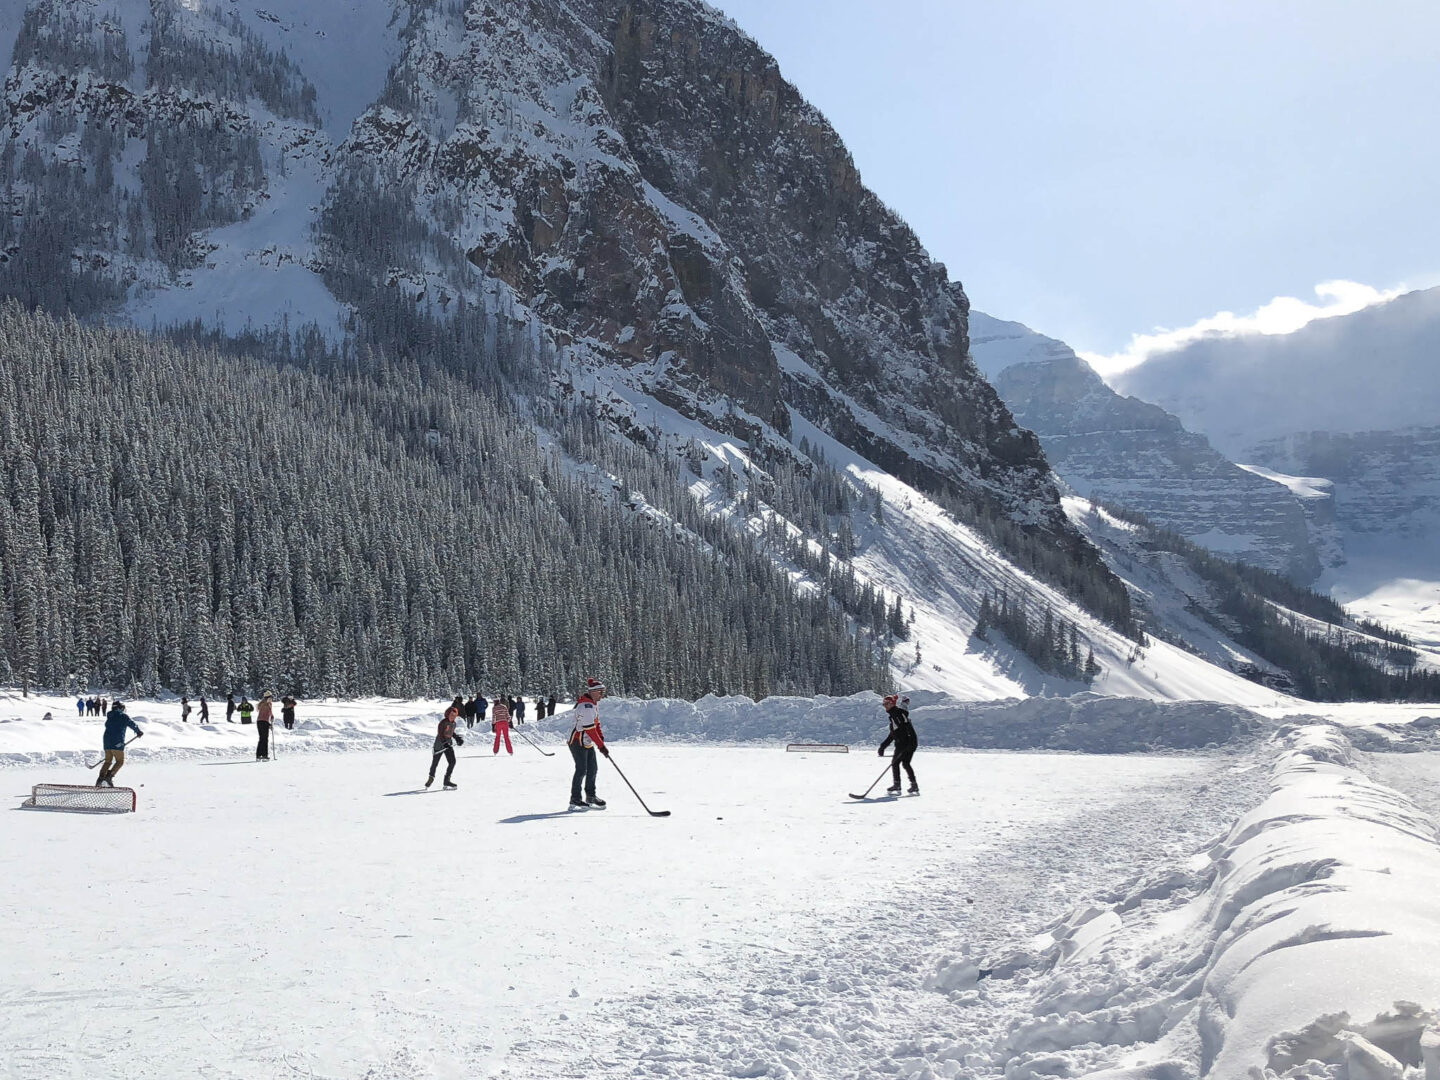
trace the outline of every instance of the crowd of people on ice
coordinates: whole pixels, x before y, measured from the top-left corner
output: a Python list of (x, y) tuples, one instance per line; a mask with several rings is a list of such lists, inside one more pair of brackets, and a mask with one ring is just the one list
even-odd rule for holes
[[(494, 741), (492, 753), (498, 754), (502, 744), (511, 755), (510, 726), (524, 722), (525, 700), (502, 695), (490, 701), (478, 693), (468, 700), (458, 694), (440, 719), (432, 748), (432, 758), (425, 788), (432, 787), (440, 761), (447, 762), (442, 784), (445, 789), (458, 788), (453, 778), (456, 762), (455, 747), (465, 743), (459, 725), (470, 730), (489, 715)], [(603, 808), (608, 804), (596, 794), (598, 755), (610, 756), (600, 723), (599, 704), (607, 690), (599, 680), (589, 678), (571, 711), (572, 726), (566, 741), (574, 763), (569, 802), (570, 809)], [(910, 718), (908, 697), (892, 694), (882, 699), (890, 730), (876, 752), (882, 756), (893, 744), (891, 795), (900, 795), (902, 767), (908, 778), (910, 795), (920, 792), (911, 762), (918, 746), (918, 738)], [(113, 779), (124, 763), (127, 731), (139, 738), (144, 734), (126, 712), (123, 703), (117, 700), (107, 709), (103, 739), (104, 760), (96, 786), (114, 786)], [(257, 760), (271, 760), (270, 736), (274, 718), (273, 696), (266, 692), (255, 706), (244, 693), (237, 704), (233, 694), (227, 695), (227, 722), (239, 713), (239, 724), (257, 724)], [(295, 726), (296, 699), (289, 695), (281, 699), (281, 720), (288, 730)], [(553, 695), (536, 701), (536, 719), (553, 717), (557, 702)], [(200, 723), (209, 722), (208, 700), (199, 697)], [(188, 723), (192, 708), (188, 697), (181, 697), (182, 720)], [(76, 705), (81, 715), (86, 715), (91, 701), (104, 700), (79, 698)]]

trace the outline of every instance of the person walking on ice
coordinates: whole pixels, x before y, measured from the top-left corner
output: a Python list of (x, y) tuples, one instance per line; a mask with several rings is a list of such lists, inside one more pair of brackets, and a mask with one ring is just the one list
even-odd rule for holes
[(127, 714), (121, 701), (117, 700), (112, 705), (106, 717), (102, 746), (104, 753), (104, 761), (95, 785), (114, 787), (113, 778), (123, 766), (125, 757), (126, 730), (133, 730), (137, 739), (144, 734)]
[(492, 718), (492, 729), (495, 735), (493, 753), (498, 754), (503, 739), (507, 753), (514, 756), (509, 733), (510, 725), (510, 712), (504, 697), (496, 696), (491, 712)]
[[(605, 743), (598, 716), (598, 703), (605, 695), (605, 686), (594, 678), (589, 678), (572, 711), (573, 724), (568, 743), (575, 764), (569, 803), (570, 808), (584, 808), (588, 806), (603, 808), (608, 804), (596, 794), (596, 778), (598, 766), (596, 750), (608, 758), (609, 752)], [(582, 802), (582, 781), (585, 797)]]
[(901, 765), (909, 777), (909, 794), (919, 794), (918, 784), (910, 762), (918, 746), (918, 737), (910, 720), (908, 696), (888, 695), (883, 702), (889, 718), (890, 732), (877, 750), (881, 757), (889, 745), (893, 742), (895, 749), (891, 767), (893, 782), (887, 793), (898, 795), (901, 791)]
[(443, 779), (443, 789), (454, 789), (458, 787), (452, 780), (453, 773), (456, 763), (454, 745), (463, 745), (463, 738), (455, 730), (460, 711), (452, 704), (447, 709), (437, 728), (437, 733), (433, 746), (433, 755), (428, 777), (425, 783), (425, 788), (430, 788), (434, 782), (436, 769), (442, 757), (447, 760), (447, 769)]

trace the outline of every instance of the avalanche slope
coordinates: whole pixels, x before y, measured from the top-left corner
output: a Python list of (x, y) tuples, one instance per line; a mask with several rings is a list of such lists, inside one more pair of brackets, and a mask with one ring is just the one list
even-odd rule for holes
[[(896, 647), (892, 665), (898, 685), (976, 699), (1073, 694), (1087, 687), (1043, 672), (992, 632), (993, 644), (972, 638), (982, 598), (996, 589), (1024, 598), (1034, 613), (1045, 606), (1077, 624), (1104, 670), (1090, 689), (1110, 696), (1133, 696), (1165, 700), (1210, 700), (1251, 706), (1280, 704), (1290, 699), (1216, 665), (1220, 652), (1192, 653), (1155, 639), (1142, 649), (1088, 614), (1059, 592), (1013, 566), (995, 548), (917, 489), (888, 473), (792, 411), (789, 452), (801, 458), (800, 442), (852, 481), (859, 506), (849, 517), (857, 548), (853, 563), (858, 581), (870, 583), (892, 599), (898, 596), (913, 619), (911, 640)], [(746, 516), (747, 474), (764, 472), (752, 448), (684, 416), (636, 390), (627, 373), (612, 369), (592, 369), (571, 376), (626, 430), (645, 430), (661, 450), (679, 457), (698, 447), (705, 457), (691, 491), (709, 511), (759, 535), (777, 512), (760, 498), (760, 512)], [(721, 474), (729, 469), (736, 495), (725, 497)], [(877, 493), (881, 500), (883, 521), (877, 521), (870, 508)], [(1161, 607), (1158, 614), (1168, 618), (1172, 608)]]

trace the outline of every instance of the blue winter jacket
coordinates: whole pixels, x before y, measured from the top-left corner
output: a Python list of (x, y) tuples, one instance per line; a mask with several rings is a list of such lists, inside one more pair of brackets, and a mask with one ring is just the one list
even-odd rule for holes
[(124, 748), (126, 728), (134, 731), (137, 736), (142, 734), (139, 728), (128, 715), (121, 706), (110, 708), (106, 718), (102, 747), (106, 750), (119, 750)]

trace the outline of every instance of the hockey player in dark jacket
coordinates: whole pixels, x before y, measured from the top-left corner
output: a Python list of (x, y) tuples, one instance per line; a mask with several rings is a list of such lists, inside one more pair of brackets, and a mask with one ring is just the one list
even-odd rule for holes
[(117, 700), (111, 707), (106, 717), (102, 746), (104, 753), (104, 762), (95, 786), (114, 786), (113, 779), (125, 762), (126, 730), (135, 732), (135, 738), (141, 737), (143, 733), (125, 711), (123, 704)]
[(453, 745), (463, 745), (463, 738), (455, 730), (460, 711), (452, 704), (446, 711), (438, 726), (436, 737), (434, 741), (432, 762), (425, 785), (428, 789), (434, 782), (436, 769), (442, 757), (447, 760), (447, 770), (443, 779), (443, 788), (453, 789), (459, 786), (452, 782), (452, 776), (457, 761)]
[(892, 763), (892, 784), (887, 792), (898, 795), (901, 791), (901, 770), (902, 764), (909, 779), (909, 794), (919, 794), (918, 784), (910, 762), (918, 746), (918, 739), (909, 714), (909, 698), (890, 695), (883, 700), (889, 720), (890, 732), (878, 748), (878, 752), (882, 757), (887, 747), (893, 743), (895, 748)]

